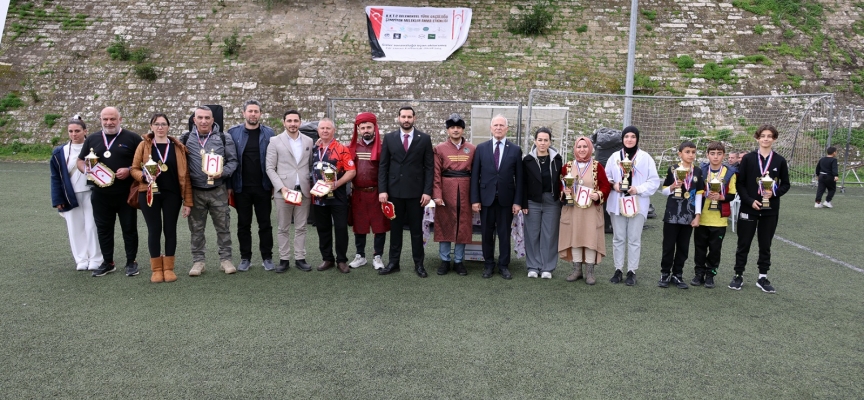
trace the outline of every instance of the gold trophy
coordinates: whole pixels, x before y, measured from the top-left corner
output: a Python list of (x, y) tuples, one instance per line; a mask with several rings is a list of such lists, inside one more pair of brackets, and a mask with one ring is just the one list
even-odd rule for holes
[[(323, 170), (324, 178), (325, 176), (325, 181), (329, 183), (337, 181), (336, 180), (336, 171), (335, 171), (331, 168), (329, 164), (328, 164), (326, 168)], [(327, 198), (332, 198), (334, 197), (333, 192), (335, 189), (330, 190), (327, 195)]]
[(152, 160), (152, 154), (149, 158), (148, 162), (144, 163), (143, 167), (147, 172), (149, 176), (150, 180), (151, 190), (152, 193), (158, 193), (158, 187), (155, 179), (156, 177), (157, 171), (161, 171), (160, 170), (159, 164), (158, 164)]
[[(719, 180), (716, 175), (709, 182), (709, 188), (710, 192), (715, 193), (719, 193), (722, 186), (722, 181)], [(709, 210), (719, 210), (719, 205), (716, 200), (712, 200), (709, 206)]]
[[(568, 173), (563, 178), (566, 187), (572, 191), (575, 178), (572, 174), (573, 163), (571, 160), (568, 164)], [(566, 194), (567, 205), (574, 205), (574, 200), (571, 194)]]
[(85, 172), (87, 175), (87, 179), (92, 181), (93, 179), (89, 173), (92, 168), (96, 167), (99, 161), (99, 157), (95, 153), (91, 147), (90, 152), (84, 159), (86, 168)]
[(208, 176), (207, 185), (214, 185), (214, 177), (221, 174), (223, 170), (224, 160), (221, 155), (216, 155), (212, 148), (209, 154), (208, 154), (202, 150), (202, 171)]
[(623, 171), (622, 179), (620, 189), (623, 192), (628, 192), (629, 188), (628, 178), (632, 169), (633, 162), (629, 159), (629, 155), (625, 153), (625, 158), (619, 161), (619, 164)]
[(759, 178), (759, 182), (762, 188), (763, 192), (762, 204), (761, 209), (765, 210), (766, 209), (771, 209), (770, 204), (770, 197), (767, 197), (764, 193), (767, 191), (772, 191), (774, 182), (775, 182), (766, 172), (765, 175)]
[[(674, 172), (678, 182), (679, 182), (683, 185), (684, 181), (685, 181), (688, 174), (689, 174), (690, 170), (679, 165), (679, 167), (674, 170)], [(675, 189), (674, 194), (674, 198), (684, 198), (681, 187), (680, 185), (679, 187)], [(688, 194), (689, 197), (689, 191)]]

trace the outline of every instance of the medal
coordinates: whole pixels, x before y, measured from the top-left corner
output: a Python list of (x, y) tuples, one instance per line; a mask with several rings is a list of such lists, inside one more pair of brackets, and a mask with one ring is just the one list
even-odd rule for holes
[(204, 156), (206, 153), (204, 149), (201, 149), (200, 152), (201, 156)]
[(166, 172), (168, 171), (168, 167), (167, 164), (163, 163), (161, 163), (159, 168), (162, 172)]
[(160, 163), (159, 168), (162, 172), (166, 172), (168, 170), (167, 161), (168, 155), (170, 151), (170, 140), (166, 145), (166, 151), (164, 155), (163, 155), (154, 141), (153, 145), (159, 158)]
[(688, 191), (684, 193), (684, 197), (685, 199), (689, 199), (690, 197), (690, 192)]
[(111, 156), (110, 148), (119, 136), (121, 132), (118, 132), (112, 141), (109, 143), (105, 134), (103, 130), (102, 132), (103, 142), (105, 144), (106, 150), (102, 155), (106, 158), (110, 158)]
[(581, 178), (578, 182), (578, 183), (580, 186), (583, 185), (583, 181)]

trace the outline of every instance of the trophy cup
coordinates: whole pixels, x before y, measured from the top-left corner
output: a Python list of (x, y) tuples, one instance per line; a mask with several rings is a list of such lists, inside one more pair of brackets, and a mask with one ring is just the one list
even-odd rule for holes
[[(715, 193), (719, 193), (722, 185), (722, 181), (721, 181), (715, 176), (709, 182), (709, 188), (710, 192)], [(712, 200), (709, 206), (709, 210), (719, 210), (719, 205), (716, 200)]]
[[(568, 173), (563, 178), (566, 187), (572, 191), (575, 178), (572, 174), (572, 168), (573, 166), (572, 161), (568, 163)], [(571, 206), (575, 204), (573, 199), (572, 194), (566, 194), (567, 206)]]
[(92, 181), (93, 177), (90, 174), (91, 169), (95, 167), (99, 161), (99, 157), (95, 153), (91, 147), (90, 152), (87, 156), (86, 155), (84, 160), (86, 169), (85, 173), (87, 174), (87, 179)]
[(202, 154), (202, 171), (208, 176), (207, 185), (214, 185), (214, 176), (222, 174), (224, 160), (221, 155), (216, 155), (212, 148), (211, 151), (208, 155), (206, 152)]
[[(690, 171), (690, 170), (679, 165), (679, 167), (674, 170), (675, 175), (677, 179), (677, 181), (683, 183)], [(674, 198), (684, 198), (681, 187), (680, 186), (674, 190)], [(689, 197), (689, 191), (688, 194)]]
[(161, 171), (160, 170), (159, 164), (158, 164), (152, 160), (152, 154), (149, 158), (148, 162), (143, 164), (143, 168), (147, 171), (148, 177), (150, 181), (151, 191), (153, 193), (158, 193), (158, 187), (156, 181), (157, 171)]
[[(759, 180), (763, 193), (766, 191), (772, 191), (774, 182), (775, 182), (766, 172)], [(766, 209), (771, 209), (770, 204), (770, 198), (763, 194), (762, 203), (761, 209), (765, 210)]]
[(620, 188), (623, 193), (629, 190), (628, 178), (632, 169), (633, 162), (629, 159), (629, 155), (625, 153), (625, 157), (623, 160), (619, 161), (619, 165), (623, 171), (621, 184)]
[[(331, 165), (327, 165), (327, 167), (323, 170), (323, 174), (325, 178), (325, 180), (328, 184), (336, 181), (336, 171), (333, 170), (330, 166)], [(332, 198), (334, 197), (333, 192), (333, 190), (330, 190), (327, 195), (327, 198)]]

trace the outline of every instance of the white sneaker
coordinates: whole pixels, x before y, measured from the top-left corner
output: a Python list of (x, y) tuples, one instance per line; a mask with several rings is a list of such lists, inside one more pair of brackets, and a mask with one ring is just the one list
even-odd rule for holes
[(385, 266), (382, 259), (380, 255), (376, 255), (373, 259), (373, 266), (375, 270), (384, 269)]
[(823, 204), (821, 203), (815, 203), (814, 208), (823, 208)]
[(551, 272), (545, 271), (547, 272), (542, 272), (541, 277), (543, 279), (551, 279), (552, 277), (552, 276)]
[(349, 267), (353, 269), (367, 264), (367, 260), (362, 256), (358, 254), (356, 254), (354, 260), (349, 263)]
[(823, 204), (824, 207), (829, 208), (833, 208), (833, 204), (832, 206), (831, 202), (825, 201)]
[(532, 270), (528, 272), (528, 278), (536, 278), (538, 277), (538, 273), (535, 271)]

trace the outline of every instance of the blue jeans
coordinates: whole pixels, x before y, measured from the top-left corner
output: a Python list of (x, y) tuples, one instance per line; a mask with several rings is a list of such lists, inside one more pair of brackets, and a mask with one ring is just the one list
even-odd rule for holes
[[(439, 242), (439, 254), (442, 261), (451, 261), (450, 255), (451, 247), (451, 242)], [(455, 263), (460, 263), (464, 260), (465, 244), (461, 244), (457, 243), (455, 246), (454, 258)]]

